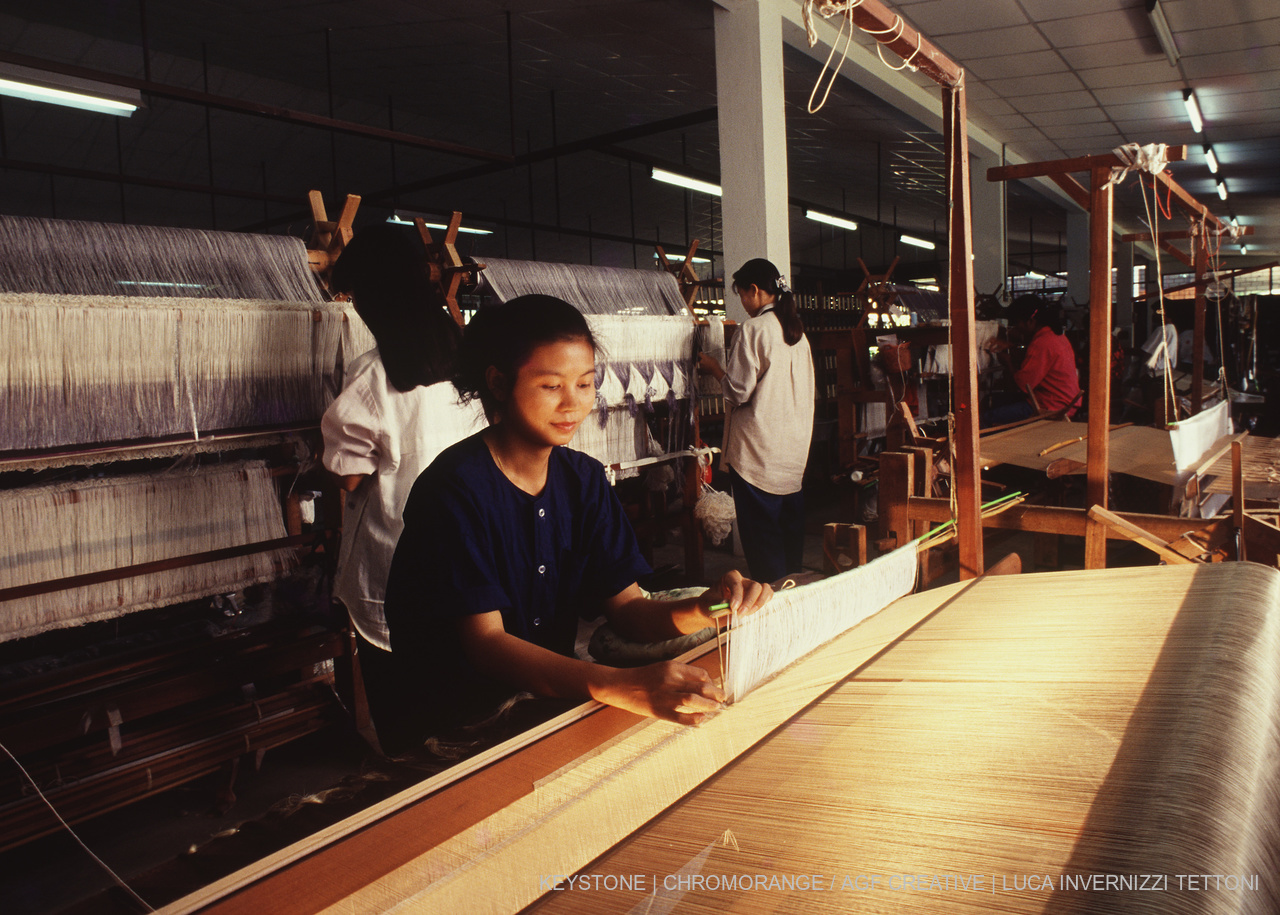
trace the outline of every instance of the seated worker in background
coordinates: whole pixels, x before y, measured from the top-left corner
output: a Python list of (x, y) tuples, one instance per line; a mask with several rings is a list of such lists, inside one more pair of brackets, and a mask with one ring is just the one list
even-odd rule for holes
[[(1068, 418), (1075, 413), (1080, 390), (1074, 351), (1063, 331), (1061, 312), (1057, 307), (1034, 295), (1023, 295), (1012, 301), (1007, 313), (1010, 330), (1027, 341), (1026, 351), (1019, 367), (1013, 373), (1013, 381), (1022, 396), (1014, 401), (984, 412), (981, 418), (981, 427), (1000, 426), (1039, 414), (1063, 412)], [(1000, 354), (1008, 369), (1008, 350)]]
[(345, 606), (355, 629), (362, 674), (374, 727), (383, 743), (397, 743), (399, 699), (403, 689), (395, 680), (383, 603), (386, 580), (402, 525), (401, 512), (413, 482), (441, 450), (484, 426), (483, 413), (473, 405), (461, 405), (451, 381), (462, 334), (429, 282), (424, 245), (413, 230), (383, 223), (362, 229), (347, 246), (332, 270), (331, 287), (351, 294), (354, 309), (374, 335), (377, 346), (348, 364), (342, 392), (324, 413), (321, 425), (324, 442), (323, 463), (347, 494), (333, 595)]
[(480, 400), (492, 425), (444, 451), (421, 475), (405, 504), (405, 525), (391, 567), (385, 604), (395, 662), (414, 686), (404, 700), (418, 713), (420, 740), (482, 719), (512, 695), (523, 690), (543, 697), (595, 699), (636, 713), (696, 725), (717, 709), (725, 697), (703, 669), (669, 661), (624, 670), (574, 658), (577, 619), (604, 614), (619, 633), (636, 641), (660, 641), (716, 625), (708, 609), (722, 600), (739, 612), (752, 612), (770, 599), (773, 590), (731, 571), (698, 598), (664, 602), (646, 597), (636, 579), (649, 571), (624, 512), (598, 460), (565, 447), (595, 406), (595, 342), (585, 318), (571, 304), (546, 295), (528, 295), (479, 311), (466, 329), (456, 384), (464, 399)]

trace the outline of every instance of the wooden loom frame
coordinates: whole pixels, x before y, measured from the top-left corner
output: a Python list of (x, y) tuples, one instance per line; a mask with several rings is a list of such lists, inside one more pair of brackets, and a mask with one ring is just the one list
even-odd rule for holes
[[(1114, 184), (1110, 183), (1111, 169), (1126, 167), (1114, 152), (1107, 154), (992, 168), (986, 173), (990, 182), (1047, 176), (1061, 187), (1090, 216), (1090, 372), (1088, 380), (1089, 414), (1087, 437), (1086, 503), (1106, 509), (1109, 468), (1108, 441), (1110, 393), (1110, 336), (1112, 320), (1111, 267)], [(1080, 523), (1062, 516), (1049, 523), (1049, 516), (1013, 510), (1000, 516), (999, 526), (1013, 525), (1018, 529), (1048, 533), (1077, 533), (1081, 523), (1085, 540), (1085, 568), (1092, 569), (1106, 567), (1106, 538), (1117, 535), (1098, 519), (1073, 509), (1060, 509), (1081, 515)], [(1164, 172), (1156, 176), (1189, 211), (1219, 231), (1226, 227)], [(905, 500), (897, 498), (911, 522), (942, 520), (937, 506), (926, 507), (927, 498), (918, 498), (909, 482)], [(1185, 145), (1167, 148), (1167, 161), (1182, 161), (1186, 156)], [(1198, 339), (1203, 340), (1203, 298), (1197, 311)], [(1089, 172), (1088, 189), (1072, 176), (1072, 172)], [(975, 358), (971, 349), (958, 354), (959, 359)], [(1182, 520), (1186, 527), (1202, 527)], [(1048, 527), (1033, 526), (1044, 522)]]
[[(0, 733), (14, 753), (39, 757), (41, 778), (49, 753), (64, 753), (76, 739), (75, 758), (84, 768), (49, 792), (61, 815), (75, 823), (223, 769), (231, 773), (222, 790), (229, 799), (239, 762), (246, 753), (260, 754), (326, 726), (333, 710), (331, 674), (320, 673), (321, 666), (334, 661), (358, 723), (368, 717), (351, 628), (316, 630), (271, 623), (224, 634), (210, 642), (170, 646), (82, 663), (70, 670), (45, 673), (15, 681), (0, 693)], [(0, 474), (73, 464), (89, 466), (113, 462), (182, 457), (225, 449), (277, 449), (319, 433), (319, 425), (290, 423), (131, 439), (0, 451)], [(0, 589), (0, 603), (277, 550), (319, 550), (336, 555), (337, 539), (333, 529), (302, 532), (300, 493), (291, 491), (282, 501), (285, 537), (177, 556)], [(349, 195), (338, 221), (328, 221), (318, 190), (309, 197), (316, 220), (307, 264), (319, 285), (326, 286), (328, 271), (352, 235), (351, 224), (361, 198)], [(12, 848), (63, 828), (35, 795), (26, 791), (18, 801), (3, 800), (4, 828), (0, 830), (0, 848)], [(236, 704), (214, 708), (214, 701), (255, 682), (296, 673), (300, 681), (259, 697), (241, 697)], [(272, 477), (296, 476), (303, 468), (291, 455), (273, 467)], [(183, 708), (190, 720), (180, 727), (154, 722)], [(331, 517), (337, 517), (334, 489), (319, 485)], [(320, 684), (328, 684), (321, 698), (314, 694)]]

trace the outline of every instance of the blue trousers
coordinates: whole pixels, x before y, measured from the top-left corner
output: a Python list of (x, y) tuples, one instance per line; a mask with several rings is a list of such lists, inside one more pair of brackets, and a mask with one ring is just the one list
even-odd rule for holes
[(775, 583), (790, 573), (802, 570), (804, 536), (804, 503), (802, 491), (784, 495), (768, 493), (746, 482), (731, 469), (730, 476), (740, 538), (751, 578), (760, 582)]

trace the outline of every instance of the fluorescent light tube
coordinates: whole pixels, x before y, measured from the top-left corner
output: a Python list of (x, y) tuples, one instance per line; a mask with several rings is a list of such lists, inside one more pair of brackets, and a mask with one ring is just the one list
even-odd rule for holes
[[(710, 263), (710, 259), (701, 257), (695, 255), (690, 262), (694, 264), (706, 264)], [(665, 255), (669, 260), (682, 262), (685, 260), (685, 256), (680, 254), (669, 254)], [(655, 252), (653, 256), (656, 260), (658, 258), (658, 254)]]
[(1194, 130), (1197, 133), (1203, 133), (1203, 120), (1197, 100), (1192, 89), (1186, 89), (1183, 94), (1185, 107)]
[(722, 190), (719, 185), (671, 172), (654, 166), (650, 176), (655, 180), (718, 197), (722, 195)]
[(857, 222), (844, 218), (827, 214), (814, 210), (806, 209), (804, 214), (806, 218), (822, 223), (845, 229), (855, 232), (858, 228)]
[(1157, 39), (1169, 62), (1170, 66), (1176, 65), (1180, 56), (1179, 50), (1162, 8), (1158, 0), (1147, 0), (1147, 12)]
[[(473, 228), (460, 225), (457, 231), (461, 234), (489, 235), (493, 234), (492, 230)], [(397, 214), (394, 214), (386, 220), (389, 223), (401, 225), (414, 225), (413, 216), (407, 219), (403, 218)], [(423, 221), (427, 228), (444, 231), (450, 227), (446, 224)]]
[(1204, 149), (1204, 154), (1210, 170), (1212, 174), (1217, 174), (1219, 170), (1219, 164), (1215, 154), (1211, 146), (1205, 144)]
[[(19, 80), (0, 77), (0, 95), (79, 109), (98, 113), (129, 117), (141, 105), (141, 95), (137, 92), (137, 103), (76, 91)], [(57, 74), (41, 74), (42, 81), (51, 82), (57, 79)], [(122, 95), (128, 94), (128, 90), (118, 90), (114, 87), (110, 87), (112, 91)], [(84, 85), (88, 81), (76, 81)], [(40, 71), (29, 71), (36, 74)]]
[(1228, 197), (1228, 192), (1224, 181), (1218, 180), (1216, 184), (1217, 193), (1221, 200), (1226, 201)]
[(933, 250), (937, 247), (934, 242), (904, 234), (899, 236), (902, 243), (929, 250)]

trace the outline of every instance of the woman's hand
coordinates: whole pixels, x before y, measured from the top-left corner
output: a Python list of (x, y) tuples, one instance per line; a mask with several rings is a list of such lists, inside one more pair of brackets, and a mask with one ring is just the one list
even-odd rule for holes
[(715, 604), (728, 602), (730, 611), (743, 615), (753, 613), (767, 603), (775, 593), (770, 585), (745, 578), (740, 572), (733, 570), (724, 575), (717, 586), (709, 589), (699, 598), (699, 604), (704, 613), (709, 613), (709, 608)]
[(658, 718), (686, 725), (701, 724), (722, 707), (724, 693), (702, 668), (671, 661), (665, 661), (638, 668), (599, 668), (599, 672), (604, 675), (591, 691), (592, 696), (600, 702), (648, 717)]
[(699, 370), (714, 377), (718, 380), (723, 378), (726, 372), (716, 358), (710, 354), (705, 352), (700, 352), (698, 356), (698, 366)]

